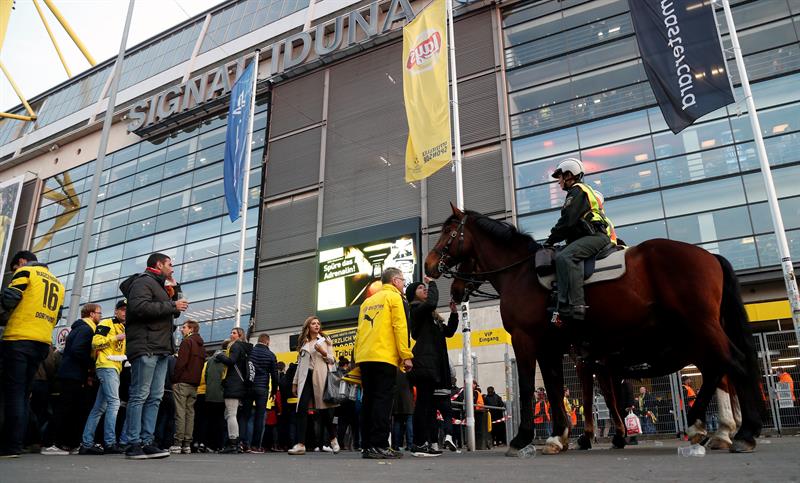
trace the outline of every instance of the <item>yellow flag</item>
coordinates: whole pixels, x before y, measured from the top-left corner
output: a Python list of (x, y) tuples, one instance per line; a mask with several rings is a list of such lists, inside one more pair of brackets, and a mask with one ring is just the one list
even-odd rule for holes
[(410, 182), (426, 178), (451, 161), (451, 136), (448, 84), (448, 69), (446, 11), (445, 0), (435, 0), (403, 29), (403, 79), (404, 99), (409, 129), (409, 134), (406, 152), (406, 168), (405, 181)]

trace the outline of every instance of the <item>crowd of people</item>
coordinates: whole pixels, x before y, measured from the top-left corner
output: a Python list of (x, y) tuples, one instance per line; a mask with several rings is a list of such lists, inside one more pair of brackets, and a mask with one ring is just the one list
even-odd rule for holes
[[(454, 451), (461, 445), (461, 431), (452, 423), (462, 421), (463, 391), (455, 386), (455, 377), (447, 353), (446, 339), (456, 334), (458, 317), (454, 303), (446, 320), (437, 313), (438, 291), (434, 281), (406, 283), (401, 271), (390, 267), (382, 275), (383, 288), (362, 304), (353, 353), (338, 357), (317, 316), (308, 316), (300, 330), (296, 361), (285, 366), (270, 349), (270, 336), (262, 332), (253, 345), (242, 328), (234, 328), (218, 350), (208, 350), (195, 320), (186, 320), (179, 326), (181, 337), (177, 348), (174, 334), (176, 321), (190, 304), (173, 278), (172, 259), (158, 252), (151, 255), (143, 272), (125, 279), (112, 317), (105, 317), (99, 304), (87, 303), (80, 308), (80, 318), (73, 323), (60, 351), (51, 345), (53, 325), (61, 316), (65, 288), (30, 251), (13, 255), (11, 284), (3, 289), (0, 315), (5, 323), (2, 344), (2, 442), (0, 456), (14, 458), (27, 451), (51, 455), (123, 455), (130, 459), (160, 459), (175, 454), (215, 452), (226, 453), (287, 451), (289, 455), (302, 455), (309, 451), (337, 453), (343, 449), (361, 451), (364, 458), (401, 458), (404, 449), (418, 457), (439, 456), (444, 448)], [(502, 418), (502, 400), (490, 386), (485, 398), (475, 384), (476, 402), (490, 406), (493, 417)], [(331, 399), (329, 375), (348, 380), (348, 397)], [(493, 433), (496, 444), (504, 443), (503, 425), (497, 424)]]

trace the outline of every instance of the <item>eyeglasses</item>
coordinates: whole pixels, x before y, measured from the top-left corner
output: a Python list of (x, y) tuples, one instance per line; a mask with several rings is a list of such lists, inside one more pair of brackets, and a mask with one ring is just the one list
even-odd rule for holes
[(102, 311), (94, 311), (91, 313), (96, 314), (102, 314)]

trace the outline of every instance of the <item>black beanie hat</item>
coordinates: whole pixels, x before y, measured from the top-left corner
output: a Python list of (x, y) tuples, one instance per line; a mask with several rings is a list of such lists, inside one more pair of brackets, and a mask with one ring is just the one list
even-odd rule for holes
[(416, 290), (420, 285), (425, 285), (421, 282), (413, 282), (407, 286), (405, 292), (406, 300), (410, 303), (414, 301)]

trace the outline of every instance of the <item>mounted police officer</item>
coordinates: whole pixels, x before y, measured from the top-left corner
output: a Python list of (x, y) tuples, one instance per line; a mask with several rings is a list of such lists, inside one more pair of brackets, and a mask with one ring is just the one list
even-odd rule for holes
[(561, 210), (561, 215), (544, 244), (547, 248), (561, 241), (566, 241), (567, 246), (556, 255), (555, 260), (558, 289), (559, 316), (579, 320), (584, 320), (587, 307), (585, 303), (583, 289), (583, 260), (595, 256), (611, 244), (616, 244), (616, 236), (612, 224), (603, 211), (603, 198), (589, 186), (583, 183), (584, 169), (583, 163), (579, 159), (568, 158), (559, 163), (552, 176), (557, 179), (561, 188), (568, 193)]

